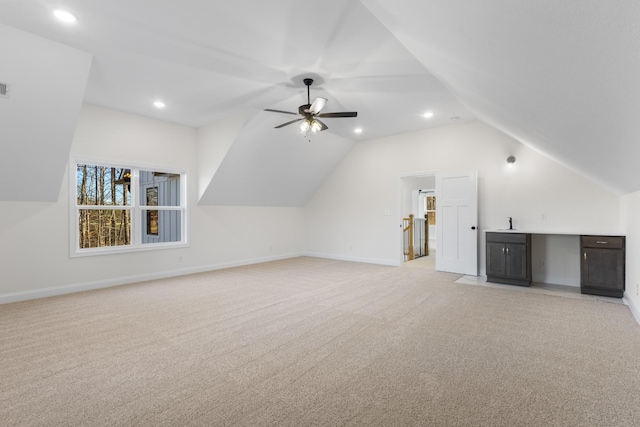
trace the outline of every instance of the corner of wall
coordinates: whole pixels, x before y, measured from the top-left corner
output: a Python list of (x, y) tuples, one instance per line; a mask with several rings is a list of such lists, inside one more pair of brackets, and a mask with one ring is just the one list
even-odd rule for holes
[(629, 297), (627, 293), (626, 291), (623, 300), (623, 302), (628, 306), (637, 323), (640, 325), (640, 310)]

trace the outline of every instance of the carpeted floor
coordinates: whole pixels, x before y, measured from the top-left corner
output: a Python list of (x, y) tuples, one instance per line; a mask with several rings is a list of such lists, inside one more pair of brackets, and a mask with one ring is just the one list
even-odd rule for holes
[(411, 426), (640, 426), (640, 328), (626, 306), (595, 299), (579, 299), (456, 283), (458, 275), (434, 272), (429, 259), (416, 260), (398, 268), (303, 257), (294, 259), (0, 306), (0, 425), (7, 426), (164, 426)]

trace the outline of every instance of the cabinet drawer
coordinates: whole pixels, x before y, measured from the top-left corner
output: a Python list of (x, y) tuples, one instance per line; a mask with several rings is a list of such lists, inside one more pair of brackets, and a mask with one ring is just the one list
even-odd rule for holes
[(530, 234), (520, 233), (515, 233), (507, 232), (509, 233), (490, 232), (486, 232), (486, 242), (513, 243), (520, 243), (527, 244), (529, 239)]
[(581, 246), (584, 247), (599, 248), (622, 249), (624, 248), (624, 236), (593, 236), (589, 235), (587, 236), (581, 236)]

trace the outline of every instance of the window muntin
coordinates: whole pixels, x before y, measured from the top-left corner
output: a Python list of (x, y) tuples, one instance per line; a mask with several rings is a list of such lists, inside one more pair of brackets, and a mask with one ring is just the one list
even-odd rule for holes
[[(175, 171), (160, 169), (139, 168), (121, 165), (102, 165), (96, 162), (77, 162), (74, 169), (75, 195), (72, 205), (74, 210), (72, 229), (72, 256), (159, 248), (178, 245), (186, 245), (186, 175)], [(153, 205), (153, 209), (146, 208)]]

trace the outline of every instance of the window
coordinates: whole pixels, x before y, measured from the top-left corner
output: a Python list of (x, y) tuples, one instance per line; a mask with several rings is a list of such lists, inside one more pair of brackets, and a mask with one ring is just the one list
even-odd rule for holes
[(436, 199), (434, 195), (427, 195), (424, 200), (425, 205), (424, 206), (425, 211), (428, 215), (429, 225), (436, 225)]
[(143, 168), (124, 165), (103, 165), (96, 162), (71, 162), (74, 166), (72, 170), (73, 181), (72, 213), (72, 256), (163, 248), (186, 244), (186, 175), (180, 172), (151, 168)]

